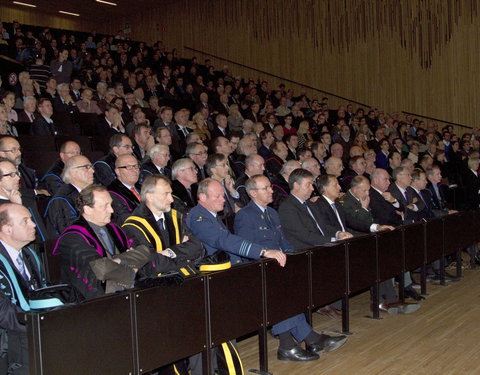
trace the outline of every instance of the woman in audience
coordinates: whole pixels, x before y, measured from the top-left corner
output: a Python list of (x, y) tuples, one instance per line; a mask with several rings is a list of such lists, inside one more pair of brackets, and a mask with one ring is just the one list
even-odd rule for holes
[(0, 135), (9, 135), (14, 137), (18, 137), (18, 133), (17, 130), (14, 125), (13, 125), (8, 121), (8, 117), (7, 108), (4, 104), (0, 104)]
[(230, 113), (229, 111), (229, 115), (227, 119), (228, 127), (231, 131), (240, 131), (242, 128), (242, 124), (244, 120), (244, 119), (239, 110), (238, 104), (231, 104), (229, 107)]
[(310, 129), (309, 128), (309, 122), (306, 120), (300, 122), (299, 127), (297, 132), (298, 138), (298, 148), (300, 149), (304, 147), (306, 142), (310, 140), (313, 141), (313, 140)]
[(5, 105), (9, 122), (14, 123), (18, 121), (18, 115), (16, 111), (13, 108), (15, 104), (15, 95), (14, 93), (10, 91), (6, 91), (3, 96), (2, 99), (2, 103)]
[(205, 119), (202, 113), (198, 112), (193, 116), (192, 120), (193, 124), (192, 125), (192, 129), (193, 127), (195, 133), (197, 133), (202, 141), (210, 141), (211, 139), (211, 135), (205, 123)]

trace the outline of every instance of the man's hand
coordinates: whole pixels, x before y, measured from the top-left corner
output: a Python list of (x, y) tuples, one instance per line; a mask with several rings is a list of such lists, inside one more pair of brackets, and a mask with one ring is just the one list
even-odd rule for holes
[(370, 197), (371, 196), (367, 195), (362, 199), (360, 199), (360, 202), (362, 206), (362, 208), (367, 209), (368, 209), (370, 201)]
[(385, 231), (393, 230), (396, 229), (392, 226), (388, 225), (378, 225), (377, 230), (378, 231)]
[(390, 203), (392, 203), (396, 201), (396, 200), (390, 192), (384, 192), (382, 195), (384, 199), (388, 201)]
[(448, 210), (448, 214), (455, 214), (459, 212), (456, 210)]
[(319, 196), (313, 196), (315, 197), (311, 197), (309, 200), (310, 202), (315, 203), (319, 198)]
[(21, 193), (17, 190), (6, 191), (5, 189), (2, 189), (3, 194), (8, 198), (10, 202), (20, 204), (22, 204), (22, 200)]
[(266, 250), (263, 255), (263, 257), (277, 260), (277, 261), (281, 267), (284, 267), (286, 263), (286, 256), (282, 251), (278, 250)]
[(45, 189), (35, 189), (35, 194), (38, 195), (51, 196), (51, 194)]
[(340, 240), (349, 239), (347, 238), (351, 238), (354, 236), (351, 233), (347, 232), (339, 232), (338, 234), (338, 238), (336, 239)]
[(184, 235), (182, 239), (182, 243), (189, 241), (189, 237), (186, 235)]

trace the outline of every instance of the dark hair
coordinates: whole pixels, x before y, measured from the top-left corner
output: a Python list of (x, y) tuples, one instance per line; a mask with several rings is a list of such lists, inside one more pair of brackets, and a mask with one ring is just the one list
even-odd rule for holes
[(81, 191), (76, 199), (75, 204), (77, 209), (80, 214), (84, 214), (84, 206), (93, 207), (95, 203), (94, 198), (94, 192), (106, 192), (108, 191), (105, 186), (97, 185), (89, 185)]
[(332, 179), (336, 179), (337, 178), (333, 175), (329, 174), (324, 174), (326, 175), (322, 175), (317, 178), (317, 186), (320, 193), (321, 194), (323, 194), (325, 190), (325, 187), (329, 186), (329, 183), (330, 185)]
[(305, 169), (301, 168), (299, 168), (292, 171), (288, 179), (288, 182), (290, 190), (293, 190), (294, 184), (295, 183), (300, 184), (305, 178), (309, 178), (313, 179), (314, 178), (313, 174), (309, 171)]
[(207, 159), (205, 166), (208, 174), (211, 175), (211, 169), (216, 167), (218, 162), (222, 162), (222, 161), (226, 160), (226, 156), (223, 154), (217, 153), (213, 153), (215, 154), (210, 154)]

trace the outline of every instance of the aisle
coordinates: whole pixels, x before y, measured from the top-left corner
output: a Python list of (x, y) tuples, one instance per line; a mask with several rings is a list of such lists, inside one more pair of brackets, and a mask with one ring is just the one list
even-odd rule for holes
[[(275, 375), (319, 374), (326, 375), (397, 375), (414, 374), (419, 375), (476, 374), (480, 373), (480, 359), (478, 343), (480, 339), (480, 270), (466, 270), (463, 277), (459, 282), (449, 283), (444, 287), (428, 282), (429, 294), (421, 309), (414, 314), (391, 316), (382, 314), (383, 320), (373, 320), (364, 317), (369, 313), (369, 293), (364, 293), (351, 299), (350, 327), (352, 334), (344, 347), (332, 353), (325, 354), (317, 361), (306, 363), (283, 362), (276, 360), (277, 340), (269, 337), (269, 371)], [(255, 336), (239, 343), (245, 369), (258, 368), (258, 338)], [(317, 331), (339, 330), (342, 324), (314, 313), (314, 326)]]

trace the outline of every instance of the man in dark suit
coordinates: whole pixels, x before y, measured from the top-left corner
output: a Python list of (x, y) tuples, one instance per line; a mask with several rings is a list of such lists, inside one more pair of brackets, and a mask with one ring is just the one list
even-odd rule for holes
[(8, 136), (0, 137), (0, 156), (9, 160), (16, 166), (20, 175), (20, 191), (22, 195), (28, 195), (33, 198), (37, 195), (50, 195), (46, 190), (37, 187), (37, 179), (34, 170), (22, 163), (22, 154), (20, 144), (15, 138)]
[(30, 135), (47, 136), (54, 136), (58, 134), (57, 129), (51, 117), (53, 113), (52, 103), (48, 99), (42, 98), (39, 101), (38, 109), (39, 113), (35, 118), (30, 129)]
[(407, 190), (412, 180), (410, 171), (404, 167), (398, 167), (393, 170), (392, 176), (394, 183), (389, 186), (388, 190), (399, 203), (399, 210), (402, 214), (404, 223), (408, 223), (420, 220), (422, 217), (417, 213), (426, 207), (422, 200), (417, 198), (414, 194), (409, 194)]
[[(249, 178), (246, 184), (246, 190), (251, 199), (250, 203), (239, 211), (235, 219), (235, 233), (244, 238), (268, 248), (275, 248), (287, 253), (293, 249), (283, 234), (278, 213), (272, 208), (267, 206), (273, 201), (273, 192), (269, 179), (260, 173)], [(333, 337), (317, 334), (307, 322), (303, 313), (276, 324), (272, 328), (272, 333), (279, 336), (280, 342), (277, 355), (280, 360), (306, 361), (317, 359), (320, 352), (334, 351), (346, 342), (346, 336)], [(298, 344), (305, 341), (306, 351), (294, 342), (292, 335)]]
[[(4, 276), (0, 282), (0, 312), (0, 337), (3, 342), (8, 342), (8, 348), (0, 359), (0, 373), (5, 374), (11, 374), (26, 375), (30, 374), (28, 360), (28, 342), (25, 323), (19, 319), (18, 314), (23, 312), (18, 296), (19, 291), (27, 298), (30, 291), (46, 286), (45, 271), (39, 259), (34, 252), (26, 247), (31, 242), (35, 240), (35, 225), (27, 208), (19, 204), (12, 203), (0, 204), (0, 255), (2, 259), (0, 263), (0, 273)], [(13, 277), (21, 290), (15, 290), (12, 286), (14, 281), (6, 270), (6, 263), (13, 271)]]
[(218, 137), (226, 137), (226, 139), (229, 135), (229, 132), (227, 118), (224, 114), (220, 114), (216, 116), (215, 121), (215, 127), (211, 133), (211, 135), (212, 139)]
[(193, 160), (197, 169), (197, 171), (198, 183), (207, 177), (207, 173), (205, 165), (208, 157), (207, 147), (201, 143), (194, 142), (189, 144), (186, 149), (186, 156)]
[(474, 158), (470, 157), (468, 160), (468, 169), (465, 170), (462, 177), (465, 194), (464, 209), (470, 210), (474, 210), (480, 208), (480, 178), (478, 175), (480, 161), (478, 158)]
[(175, 121), (176, 123), (174, 132), (172, 132), (172, 146), (179, 155), (182, 156), (184, 155), (186, 147), (186, 136), (190, 133), (190, 129), (187, 126), (189, 114), (189, 109), (183, 108), (175, 113)]
[(340, 194), (341, 188), (336, 177), (328, 174), (318, 177), (317, 182), (318, 190), (321, 195), (312, 199), (315, 200), (312, 206), (315, 216), (319, 217), (326, 226), (326, 230), (330, 233), (335, 233), (335, 238), (339, 240), (340, 236), (343, 239), (351, 238), (353, 235), (348, 231), (343, 208), (340, 204), (336, 202)]
[(261, 145), (258, 150), (258, 154), (264, 158), (266, 160), (270, 157), (272, 156), (272, 152), (270, 148), (270, 147), (273, 143), (275, 140), (272, 131), (267, 130), (266, 132), (265, 130), (260, 132), (260, 137)]
[(197, 173), (197, 169), (193, 161), (189, 158), (183, 158), (177, 160), (172, 167), (172, 186), (174, 201), (174, 207), (180, 212), (185, 215), (197, 204), (197, 184), (198, 178)]
[(125, 134), (125, 128), (119, 110), (115, 105), (111, 104), (107, 104), (105, 108), (104, 114), (104, 118), (99, 122), (98, 127), (98, 134), (106, 139), (110, 139), (113, 135), (118, 134)]
[(113, 212), (111, 220), (118, 225), (122, 225), (124, 221), (140, 203), (140, 186), (138, 182), (140, 174), (140, 166), (138, 160), (132, 155), (126, 154), (118, 157), (115, 162), (115, 173), (117, 177), (107, 188), (112, 197), (112, 204)]
[(170, 151), (168, 146), (160, 144), (155, 144), (149, 151), (149, 158), (143, 162), (141, 166), (140, 183), (142, 183), (144, 179), (150, 175), (160, 174), (165, 176), (171, 179), (171, 169), (168, 165), (170, 160)]
[(69, 85), (66, 83), (60, 83), (57, 87), (58, 96), (53, 100), (53, 107), (55, 113), (66, 113), (70, 115), (70, 119), (72, 123), (78, 123), (78, 118), (79, 110), (70, 94)]
[(182, 213), (170, 208), (173, 200), (170, 182), (167, 178), (161, 175), (148, 176), (144, 182), (141, 193), (142, 202), (125, 221), (123, 228), (129, 237), (133, 238), (133, 245), (145, 245), (150, 251), (152, 262), (141, 270), (141, 273), (151, 277), (156, 277), (158, 273), (176, 270), (203, 256), (204, 251), (201, 243), (190, 231), (186, 225)]
[(440, 167), (436, 165), (431, 166), (433, 167), (427, 168), (426, 173), (428, 182), (426, 188), (422, 190), (423, 197), (436, 217), (445, 215), (452, 212), (447, 208), (447, 204), (444, 191), (443, 190), (442, 185), (440, 185), (442, 178)]
[(322, 222), (321, 218), (316, 216), (313, 208), (309, 199), (313, 190), (313, 176), (309, 171), (300, 168), (292, 171), (288, 179), (290, 191), (290, 195), (280, 204), (279, 214), (281, 222), (286, 237), (296, 250), (317, 246), (335, 240), (335, 233), (327, 232), (327, 224)]
[[(390, 179), (388, 173), (384, 169), (378, 168), (371, 173), (371, 188), (369, 193), (370, 199), (370, 207), (373, 220), (381, 225), (399, 226), (403, 224), (403, 219), (401, 209), (401, 203), (388, 190), (390, 183)], [(413, 282), (408, 271), (405, 275), (405, 291), (406, 295), (416, 300), (425, 299), (417, 293), (413, 287)], [(409, 181), (411, 180), (410, 174), (406, 168), (405, 170), (407, 173), (404, 178)]]
[(32, 215), (32, 219), (35, 223), (37, 227), (37, 238), (38, 242), (45, 241), (47, 238), (47, 232), (42, 218), (38, 210), (37, 202), (34, 196), (26, 194), (22, 195), (19, 190), (20, 175), (15, 165), (9, 160), (4, 158), (0, 158), (0, 204), (8, 203), (10, 202), (24, 205), (29, 210)]
[[(80, 214), (79, 218), (61, 234), (54, 247), (53, 254), (61, 256), (61, 281), (71, 285), (85, 298), (92, 298), (132, 287), (137, 271), (150, 261), (150, 255), (147, 248), (131, 248), (131, 242), (122, 229), (110, 221), (112, 211), (111, 204), (112, 200), (110, 195), (105, 187), (92, 185), (86, 188), (79, 194), (76, 204), (76, 208)], [(111, 272), (99, 273), (103, 269)]]
[(33, 123), (34, 120), (37, 115), (38, 117), (38, 113), (36, 113), (37, 103), (37, 99), (33, 96), (29, 96), (24, 99), (24, 106), (23, 110), (19, 112), (18, 117), (18, 122), (27, 123)]

